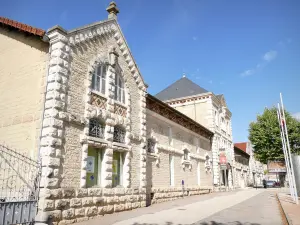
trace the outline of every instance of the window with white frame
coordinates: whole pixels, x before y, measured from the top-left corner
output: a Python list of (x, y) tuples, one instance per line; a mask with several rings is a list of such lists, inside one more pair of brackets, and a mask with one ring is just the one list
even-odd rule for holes
[(89, 136), (100, 138), (104, 138), (105, 134), (105, 125), (104, 121), (101, 120), (96, 118), (92, 118), (91, 120), (90, 118), (89, 125)]
[(125, 104), (125, 96), (124, 81), (121, 75), (121, 69), (117, 67), (115, 77), (115, 100), (120, 102), (124, 104)]
[(113, 140), (114, 142), (125, 143), (125, 138), (126, 132), (125, 128), (119, 125), (116, 125), (114, 128)]
[(105, 86), (106, 81), (107, 65), (105, 64), (101, 64), (96, 67), (92, 77), (92, 90), (99, 92), (103, 94), (105, 94), (105, 92), (106, 84)]
[(155, 144), (156, 144), (154, 139), (153, 138), (149, 138), (147, 141), (147, 149), (148, 153), (155, 153)]

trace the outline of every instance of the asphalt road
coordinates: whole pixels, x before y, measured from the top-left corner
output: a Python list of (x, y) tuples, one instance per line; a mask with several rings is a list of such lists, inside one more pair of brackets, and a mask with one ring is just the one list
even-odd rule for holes
[(278, 203), (274, 191), (268, 190), (240, 203), (229, 208), (225, 209), (210, 216), (198, 222), (194, 223), (194, 225), (283, 225)]

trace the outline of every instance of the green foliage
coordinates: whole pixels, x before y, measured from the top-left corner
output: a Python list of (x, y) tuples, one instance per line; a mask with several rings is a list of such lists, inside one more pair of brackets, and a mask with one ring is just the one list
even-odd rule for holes
[[(264, 111), (262, 115), (257, 115), (257, 121), (250, 123), (249, 130), (249, 139), (254, 147), (254, 153), (256, 159), (263, 163), (267, 163), (268, 160), (281, 160), (285, 158), (283, 153), (280, 133), (280, 129), (277, 116), (277, 109), (278, 108), (274, 107), (269, 109), (267, 107)], [(293, 118), (289, 113), (285, 111), (286, 121), (287, 125), (291, 151), (299, 153), (300, 139), (300, 122)]]

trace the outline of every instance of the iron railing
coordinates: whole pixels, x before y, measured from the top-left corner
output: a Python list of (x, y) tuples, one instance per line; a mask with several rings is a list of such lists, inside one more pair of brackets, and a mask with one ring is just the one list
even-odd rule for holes
[(39, 160), (37, 161), (30, 158), (29, 157), (3, 145), (0, 145), (0, 224), (12, 224), (29, 223), (33, 222), (36, 214), (39, 191), (39, 185), (41, 174), (41, 164)]

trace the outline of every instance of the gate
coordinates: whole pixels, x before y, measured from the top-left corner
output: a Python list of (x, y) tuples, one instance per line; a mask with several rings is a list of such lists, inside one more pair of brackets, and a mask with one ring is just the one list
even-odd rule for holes
[(5, 146), (0, 145), (0, 224), (6, 225), (15, 224), (33, 224), (36, 215), (39, 190), (39, 184), (41, 173), (41, 164), (37, 161), (32, 159)]

